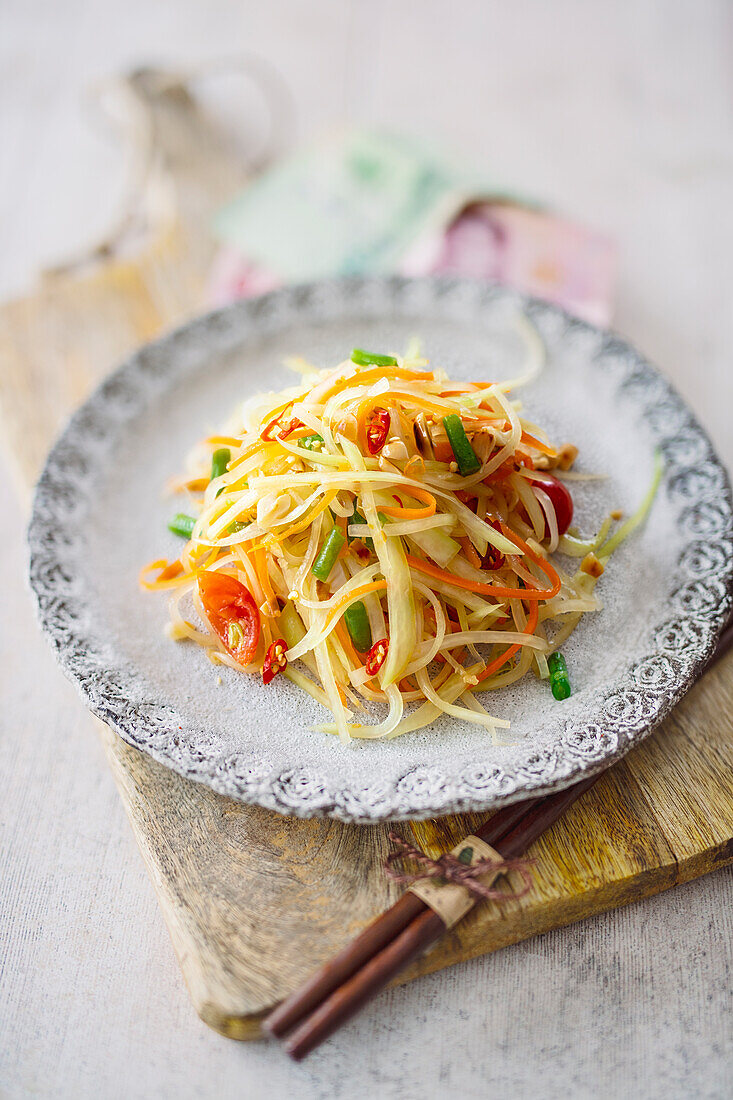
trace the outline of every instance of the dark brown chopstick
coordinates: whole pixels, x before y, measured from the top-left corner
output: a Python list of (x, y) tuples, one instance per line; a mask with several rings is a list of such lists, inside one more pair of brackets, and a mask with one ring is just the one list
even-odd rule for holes
[[(274, 1037), (281, 1038), (294, 1028), (297, 1024), (374, 956), (382, 950), (418, 916), (429, 910), (425, 903), (414, 894), (407, 892), (390, 908), (377, 918), (354, 940), (322, 967), (293, 994), (279, 1005), (265, 1020), (263, 1026)], [(477, 831), (477, 835), (493, 846), (520, 821), (528, 810), (545, 799), (535, 798), (508, 806), (490, 817)]]
[[(295, 1060), (300, 1060), (332, 1034), (412, 962), (422, 954), (444, 934), (446, 928), (441, 918), (409, 891), (270, 1014), (262, 1026), (273, 1036), (285, 1039), (284, 1048)], [(525, 852), (576, 800), (606, 773), (601, 772), (556, 794), (527, 800), (505, 808), (489, 818), (476, 832), (505, 859), (515, 858)], [(703, 672), (733, 646), (733, 624), (731, 620), (721, 635), (716, 649)]]
[[(425, 905), (422, 912), (393, 939), (382, 951), (375, 955), (324, 1001), (288, 1035), (284, 1043), (285, 1049), (296, 1061), (302, 1059), (356, 1013), (398, 974), (443, 936), (446, 928), (441, 918)], [(575, 801), (600, 778), (600, 773), (558, 794), (535, 800), (528, 809), (525, 802), (525, 813), (503, 837), (492, 842), (483, 836), (503, 858), (513, 858), (523, 853)], [(483, 827), (487, 833), (491, 820)]]

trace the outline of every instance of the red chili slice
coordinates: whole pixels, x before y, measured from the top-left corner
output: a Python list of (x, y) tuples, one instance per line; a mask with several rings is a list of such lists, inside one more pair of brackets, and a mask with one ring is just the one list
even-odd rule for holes
[(386, 441), (390, 426), (390, 415), (388, 411), (383, 409), (374, 409), (366, 425), (366, 435), (367, 449), (371, 455), (376, 455), (382, 448)]
[(289, 424), (287, 425), (277, 434), (277, 438), (282, 439), (286, 439), (294, 431), (304, 426), (303, 422), (299, 419), (295, 418), (290, 420)]
[(374, 644), (366, 655), (365, 668), (370, 677), (375, 676), (382, 666), (387, 656), (388, 648), (388, 639), (384, 638), (379, 640)]
[(269, 646), (265, 658), (262, 671), (262, 676), (264, 684), (269, 684), (277, 674), (286, 668), (288, 663), (286, 655), (287, 645), (284, 639), (278, 639)]
[(227, 651), (239, 664), (245, 665), (251, 662), (256, 651), (260, 633), (260, 612), (247, 587), (230, 575), (216, 571), (202, 571), (198, 580), (198, 592), (209, 623)]
[[(283, 418), (290, 408), (293, 406), (294, 402), (292, 400), (282, 411), (267, 424), (260, 434), (260, 438), (265, 441), (275, 441), (272, 432), (277, 426), (281, 424)], [(290, 431), (294, 430), (294, 427), (289, 427)]]
[[(573, 512), (573, 502), (571, 494), (564, 483), (552, 475), (547, 475), (547, 479), (537, 483), (537, 487), (546, 492), (555, 510), (558, 532), (560, 536), (564, 535), (572, 522)], [(549, 537), (549, 530), (545, 519), (545, 537)]]

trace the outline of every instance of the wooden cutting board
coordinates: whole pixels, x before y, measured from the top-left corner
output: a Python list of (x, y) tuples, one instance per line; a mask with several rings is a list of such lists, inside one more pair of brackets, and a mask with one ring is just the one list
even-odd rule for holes
[[(178, 776), (131, 747), (98, 722), (113, 773), (156, 892), (195, 1008), (204, 1021), (223, 1034), (240, 1040), (257, 1037), (262, 1015), (398, 896), (381, 869), (389, 849), (388, 826), (350, 826), (331, 821), (303, 821), (244, 806)], [(729, 723), (733, 707), (732, 653), (705, 676), (658, 731), (604, 777), (535, 847), (535, 888), (522, 900), (481, 906), (403, 977), (403, 981), (676, 885), (733, 861), (733, 740)], [(202, 118), (187, 97), (143, 89), (175, 198), (175, 213), (132, 260), (110, 259), (87, 275), (67, 273), (41, 285), (33, 296), (0, 308), (0, 416), (7, 453), (26, 497), (60, 423), (105, 372), (139, 344), (202, 308), (203, 278), (214, 247), (206, 231), (208, 211), (243, 180), (242, 171), (201, 136)], [(470, 831), (479, 818), (466, 815), (398, 826), (396, 830), (435, 856)]]

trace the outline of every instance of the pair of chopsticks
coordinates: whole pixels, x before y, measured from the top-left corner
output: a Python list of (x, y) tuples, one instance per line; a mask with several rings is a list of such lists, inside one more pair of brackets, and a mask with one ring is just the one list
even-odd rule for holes
[[(299, 1061), (341, 1027), (415, 959), (431, 947), (447, 931), (443, 919), (414, 894), (407, 891), (396, 903), (368, 926), (357, 938), (311, 976), (304, 985), (275, 1008), (263, 1022), (263, 1030), (282, 1041), (286, 1052)], [(520, 857), (564, 812), (606, 773), (602, 772), (557, 793), (513, 804), (492, 815), (474, 834), (490, 844), (504, 860)], [(704, 672), (733, 645), (733, 622), (728, 623)]]

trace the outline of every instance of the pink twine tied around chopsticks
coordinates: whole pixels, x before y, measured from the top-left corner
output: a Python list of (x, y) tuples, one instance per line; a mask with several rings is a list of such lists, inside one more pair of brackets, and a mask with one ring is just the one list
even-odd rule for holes
[[(526, 895), (533, 885), (529, 867), (536, 861), (517, 859), (502, 860), (482, 859), (471, 865), (463, 862), (449, 851), (434, 860), (395, 833), (390, 831), (389, 838), (398, 848), (388, 855), (384, 865), (386, 874), (395, 881), (404, 885), (411, 885), (424, 878), (432, 878), (464, 887), (476, 900), (504, 900), (510, 898), (520, 898)], [(479, 881), (481, 876), (497, 871), (502, 874), (516, 870), (523, 879), (523, 887), (516, 891), (498, 890)], [(394, 869), (393, 864), (410, 858), (420, 866), (421, 870), (416, 874), (404, 873)]]

